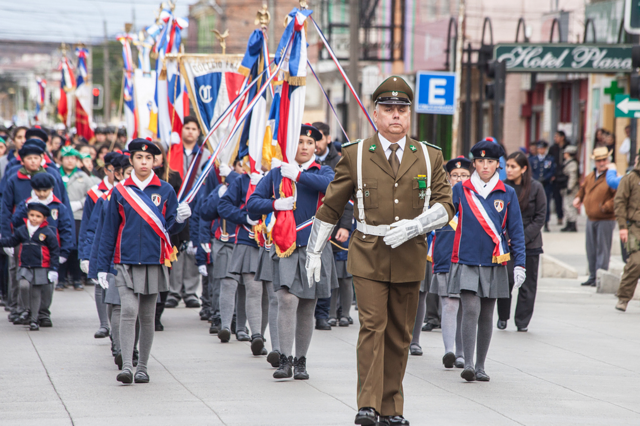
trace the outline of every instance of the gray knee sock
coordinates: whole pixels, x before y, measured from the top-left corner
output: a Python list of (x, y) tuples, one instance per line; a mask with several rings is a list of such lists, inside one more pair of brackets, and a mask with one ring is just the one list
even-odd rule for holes
[(475, 367), (478, 369), (484, 370), (484, 366), (492, 335), (493, 325), (493, 315), (496, 299), (482, 298), (481, 301), (481, 308), (478, 322), (477, 345), (477, 354)]
[(280, 349), (281, 353), (288, 357), (292, 356), (293, 344), (296, 327), (296, 315), (299, 299), (290, 293), (285, 287), (276, 292), (278, 300), (278, 315), (277, 319), (278, 327), (278, 335), (280, 343)]
[(147, 369), (149, 356), (153, 341), (155, 329), (155, 314), (157, 294), (151, 294), (147, 295), (139, 295), (139, 312), (138, 316), (140, 324), (139, 355), (139, 359), (137, 367), (137, 371), (147, 372)]
[(440, 297), (441, 304), (442, 308), (441, 323), (443, 341), (445, 349), (445, 353), (454, 352), (454, 345), (455, 339), (458, 333), (457, 328), (457, 321), (460, 301), (458, 298)]
[(262, 334), (262, 320), (263, 314), (262, 310), (263, 300), (263, 285), (261, 281), (254, 281), (255, 274), (243, 274), (243, 280), (245, 284), (246, 296), (246, 314), (248, 318), (249, 325), (252, 335), (257, 334)]
[(132, 361), (136, 330), (136, 321), (138, 316), (139, 306), (139, 301), (138, 297), (132, 290), (125, 286), (119, 286), (118, 289), (121, 301), (120, 337), (120, 343), (123, 362), (123, 369), (133, 370), (133, 365)]
[(353, 299), (353, 293), (352, 278), (342, 278), (337, 281), (339, 281), (340, 301), (340, 305), (342, 309), (342, 317), (350, 317), (350, 311)]
[(209, 270), (209, 289), (211, 296), (211, 309), (214, 316), (219, 317), (220, 313), (220, 301), (219, 303), (220, 295), (220, 279), (212, 278), (213, 272), (212, 266)]
[(427, 292), (419, 292), (419, 296), (418, 307), (416, 318), (413, 330), (412, 340), (411, 344), (419, 344), (420, 340), (420, 334), (426, 311), (426, 300)]
[(462, 336), (465, 364), (465, 368), (469, 367), (474, 369), (474, 364), (473, 360), (475, 348), (477, 326), (481, 308), (481, 300), (475, 293), (464, 291), (461, 294), (462, 313)]
[(314, 316), (317, 299), (300, 299), (298, 305), (296, 319), (296, 329), (295, 333), (296, 355), (297, 358), (306, 357), (310, 344), (314, 327)]
[(220, 280), (220, 296), (219, 300), (221, 317), (221, 327), (230, 329), (234, 311), (235, 310), (236, 294), (238, 284), (235, 280), (228, 278), (224, 278)]
[(268, 291), (266, 283), (263, 282), (262, 303), (262, 308), (261, 313), (262, 311), (261, 326), (261, 334), (264, 336), (266, 329), (268, 325), (269, 311), (269, 298)]
[(280, 345), (278, 331), (278, 299), (274, 290), (272, 282), (265, 282), (266, 290), (269, 300), (268, 319), (272, 350), (276, 351), (280, 351)]
[(103, 291), (101, 286), (95, 285), (94, 297), (97, 311), (99, 318), (100, 323), (100, 327), (108, 329), (109, 328), (109, 324), (107, 312), (107, 307), (103, 300)]
[[(336, 318), (337, 316), (337, 310), (338, 300), (340, 297), (340, 289), (333, 289), (332, 292), (330, 305), (329, 316), (331, 318)], [(339, 281), (340, 284), (340, 278), (338, 281)]]
[(246, 287), (243, 285), (238, 285), (238, 292), (237, 290), (238, 298), (237, 310), (236, 321), (236, 332), (241, 331), (246, 331), (247, 314), (246, 307)]
[(460, 307), (460, 300), (458, 300), (458, 309), (456, 325), (455, 349), (456, 359), (460, 358), (464, 358), (463, 348), (462, 333), (462, 310)]
[(112, 311), (110, 315), (111, 327), (111, 334), (115, 345), (115, 349), (119, 351), (121, 349), (120, 340), (120, 332), (121, 310), (121, 305), (108, 305), (112, 307)]
[(36, 286), (32, 286), (30, 290), (30, 298), (31, 320), (33, 322), (37, 322), (38, 318), (38, 314), (41, 302), (42, 297), (42, 293), (45, 286), (43, 285), (38, 285)]

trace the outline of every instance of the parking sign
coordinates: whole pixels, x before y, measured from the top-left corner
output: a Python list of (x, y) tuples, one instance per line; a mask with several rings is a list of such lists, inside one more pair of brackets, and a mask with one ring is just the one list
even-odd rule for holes
[(455, 73), (426, 71), (417, 73), (416, 84), (416, 94), (415, 111), (421, 113), (447, 115), (453, 115), (455, 111), (455, 103), (457, 96), (457, 87)]

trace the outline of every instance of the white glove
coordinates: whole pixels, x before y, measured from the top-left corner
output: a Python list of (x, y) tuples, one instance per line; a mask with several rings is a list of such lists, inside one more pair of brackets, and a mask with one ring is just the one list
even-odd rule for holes
[(279, 198), (275, 200), (274, 205), (275, 210), (282, 211), (286, 211), (293, 210), (294, 204), (295, 202), (294, 197), (288, 197), (286, 198)]
[(516, 290), (520, 288), (524, 282), (526, 277), (526, 269), (521, 266), (516, 266), (514, 269), (514, 289), (517, 289)]
[(64, 264), (67, 260), (67, 258), (60, 256), (59, 259), (59, 264)]
[(205, 277), (208, 276), (207, 267), (206, 265), (199, 265), (198, 268), (199, 274)]
[(251, 185), (255, 186), (259, 183), (263, 176), (261, 173), (251, 173), (250, 177), (250, 181)]
[(227, 164), (225, 163), (221, 163), (219, 166), (219, 173), (221, 177), (227, 177), (230, 173), (232, 171), (231, 167)]
[(48, 280), (54, 284), (57, 284), (58, 282), (58, 272), (54, 271), (49, 271), (48, 274)]
[(191, 216), (192, 212), (187, 202), (181, 202), (177, 208), (177, 213), (176, 222), (178, 223), (182, 223)]
[(422, 231), (422, 227), (419, 221), (415, 220), (408, 220), (405, 219), (391, 224), (391, 230), (384, 236), (384, 242), (392, 248), (396, 248), (405, 242), (419, 235)]
[(306, 264), (308, 283), (310, 289), (316, 281), (317, 283), (320, 279), (322, 262), (321, 264), (321, 253), (312, 253), (307, 250)]
[(252, 226), (254, 226), (258, 224), (260, 222), (257, 220), (252, 220), (247, 214), (246, 219), (247, 223)]
[(12, 247), (4, 247), (3, 250), (7, 256), (13, 257), (14, 253), (14, 248)]
[(283, 162), (281, 166), (281, 173), (283, 177), (291, 179), (293, 181), (297, 181), (300, 172), (300, 168), (296, 165), (288, 163)]
[(108, 289), (109, 286), (107, 278), (107, 273), (105, 272), (99, 272), (98, 275), (98, 284), (104, 289)]
[(226, 192), (228, 188), (226, 185), (221, 185), (218, 190), (218, 196), (221, 198)]
[(81, 260), (80, 263), (80, 268), (83, 273), (87, 274), (89, 270), (90, 261), (88, 260)]
[(208, 254), (211, 253), (211, 247), (210, 243), (201, 243), (200, 245), (204, 251), (204, 252)]
[(80, 210), (84, 207), (83, 206), (81, 201), (71, 201), (70, 204), (72, 211), (75, 212)]
[(282, 161), (275, 157), (273, 157), (271, 161), (271, 169), (277, 168), (282, 166)]
[(187, 254), (191, 255), (195, 255), (197, 251), (197, 247), (194, 247), (192, 242), (190, 240), (189, 242), (186, 250)]

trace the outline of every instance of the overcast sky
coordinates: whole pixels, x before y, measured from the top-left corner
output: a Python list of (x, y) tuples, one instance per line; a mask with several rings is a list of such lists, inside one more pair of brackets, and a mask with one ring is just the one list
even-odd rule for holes
[[(103, 23), (106, 19), (108, 32), (110, 37), (123, 30), (125, 22), (132, 22), (135, 12), (135, 19), (136, 31), (153, 23), (161, 1), (157, 0), (0, 0), (0, 13), (2, 13), (2, 23), (0, 27), (0, 39), (29, 40), (59, 42), (83, 42), (90, 43), (104, 37)], [(195, 3), (195, 0), (178, 0), (175, 12), (178, 17), (187, 17), (189, 4)]]

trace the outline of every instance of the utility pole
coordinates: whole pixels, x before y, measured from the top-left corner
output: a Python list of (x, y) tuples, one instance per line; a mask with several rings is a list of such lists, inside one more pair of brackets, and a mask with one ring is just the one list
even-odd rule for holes
[[(458, 95), (456, 99), (456, 107), (452, 122), (452, 138), (451, 157), (454, 158), (459, 155), (458, 140), (458, 132), (460, 119), (461, 105), (460, 98), (461, 76), (463, 49), (464, 38), (465, 4), (465, 0), (460, 0), (458, 15), (456, 50), (455, 72), (457, 85), (456, 92)], [(467, 99), (467, 103), (471, 100)]]
[(106, 124), (110, 121), (110, 77), (109, 57), (108, 50), (108, 39), (107, 24), (106, 20), (103, 21), (104, 27), (104, 34), (103, 57), (103, 66), (104, 74), (103, 79), (104, 93), (103, 114), (104, 112), (103, 118)]
[[(359, 92), (359, 39), (360, 1), (349, 1), (350, 13), (350, 37), (349, 60), (349, 65), (348, 76), (356, 92)], [(359, 107), (357, 101), (351, 97), (348, 104), (348, 133), (353, 140), (359, 137)]]

